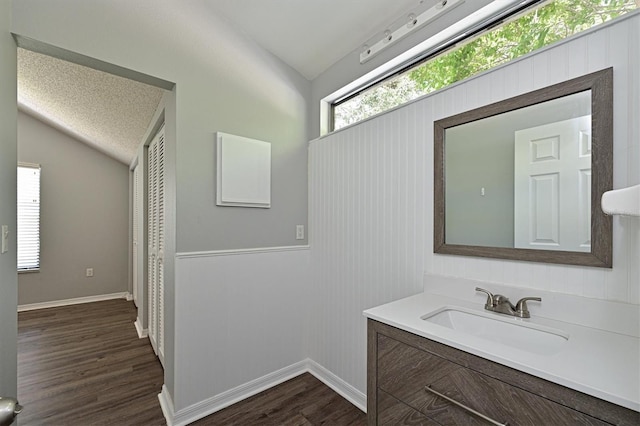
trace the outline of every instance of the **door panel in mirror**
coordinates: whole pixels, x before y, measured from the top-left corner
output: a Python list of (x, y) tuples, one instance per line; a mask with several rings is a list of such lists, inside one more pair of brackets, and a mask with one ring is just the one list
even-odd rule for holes
[(611, 219), (600, 210), (600, 195), (612, 187), (612, 73), (611, 68), (434, 122), (435, 180), (434, 252), (555, 263), (611, 267)]

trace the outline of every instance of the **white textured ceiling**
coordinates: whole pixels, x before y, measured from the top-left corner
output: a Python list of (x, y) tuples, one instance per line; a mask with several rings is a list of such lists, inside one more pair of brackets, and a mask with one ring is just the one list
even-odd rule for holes
[(18, 102), (21, 109), (52, 124), (91, 146), (128, 165), (134, 157), (137, 147), (142, 140), (164, 92), (162, 89), (24, 49), (18, 49)]
[(364, 43), (371, 37), (408, 12), (425, 3), (435, 4), (435, 0), (230, 0), (209, 0), (208, 4), (214, 12), (225, 18), (265, 48), (295, 69), (308, 79), (312, 80), (329, 67)]
[[(142, 140), (164, 92), (162, 89), (24, 49), (18, 49), (18, 101), (21, 109), (70, 134), (76, 138), (126, 164), (133, 159), (137, 147)], [(245, 34), (310, 80), (314, 78), (409, 11), (428, 3), (434, 4), (437, 0), (184, 0), (198, 2), (229, 22), (241, 33)], [(197, 8), (192, 8), (194, 14), (202, 12)], [(182, 6), (176, 2), (171, 4), (176, 7)], [(191, 8), (182, 8), (188, 12)]]

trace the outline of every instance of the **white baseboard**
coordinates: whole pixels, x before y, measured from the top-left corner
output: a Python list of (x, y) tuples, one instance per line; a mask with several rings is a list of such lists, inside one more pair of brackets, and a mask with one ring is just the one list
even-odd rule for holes
[(168, 426), (181, 426), (186, 425), (279, 384), (306, 372), (310, 373), (353, 404), (362, 411), (366, 412), (366, 395), (356, 389), (319, 364), (309, 358), (244, 384), (175, 412), (172, 399), (164, 385), (162, 391), (158, 396), (162, 410)]
[(126, 292), (116, 293), (83, 297), (61, 300), (47, 302), (43, 302), (30, 304), (18, 305), (18, 312), (49, 308), (88, 303), (117, 299), (123, 299), (130, 300), (130, 293)]
[(308, 368), (307, 370), (326, 385), (335, 391), (350, 402), (360, 410), (366, 413), (367, 399), (366, 395), (327, 369), (311, 359), (307, 359)]
[[(195, 421), (272, 387), (283, 382), (299, 375), (307, 371), (307, 365), (306, 360), (294, 364), (224, 392), (215, 396), (192, 405), (176, 412), (173, 411), (173, 404), (165, 410), (163, 409), (168, 426), (180, 426), (187, 425)], [(165, 404), (171, 400), (168, 395), (165, 399)], [(173, 417), (167, 417), (167, 414), (173, 414)], [(166, 391), (163, 386), (163, 393)], [(163, 397), (161, 392), (159, 397)]]
[(167, 426), (174, 426), (173, 419), (176, 417), (173, 410), (174, 406), (171, 396), (168, 391), (165, 385), (163, 384), (161, 392), (158, 397), (162, 411), (167, 423)]
[(237, 249), (194, 252), (179, 252), (175, 254), (176, 259), (198, 258), (203, 257), (229, 256), (232, 255), (242, 255), (259, 254), (291, 251), (310, 250), (310, 245), (298, 245), (296, 246), (284, 246), (260, 248)]
[(149, 337), (148, 336), (148, 329), (144, 329), (141, 324), (138, 317), (137, 319), (136, 317), (136, 321), (134, 321), (134, 325), (136, 329), (138, 336), (140, 339)]
[(129, 292), (127, 292), (125, 297), (127, 301), (131, 301), (135, 298), (133, 298), (133, 294)]

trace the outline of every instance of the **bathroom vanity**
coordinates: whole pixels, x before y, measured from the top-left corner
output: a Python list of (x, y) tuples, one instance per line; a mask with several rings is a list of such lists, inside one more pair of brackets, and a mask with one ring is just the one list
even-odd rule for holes
[(365, 311), (368, 329), (367, 404), (369, 425), (423, 424), (427, 425), (495, 424), (522, 425), (603, 425), (607, 424), (640, 425), (639, 401), (638, 338), (544, 318), (526, 320), (509, 318), (499, 314), (488, 313), (488, 321), (497, 318), (499, 322), (529, 332), (560, 333), (561, 339), (558, 344), (525, 345), (500, 343), (499, 337), (474, 335), (428, 319), (444, 311), (466, 312), (481, 323), (487, 314), (480, 305), (439, 295), (425, 293)]

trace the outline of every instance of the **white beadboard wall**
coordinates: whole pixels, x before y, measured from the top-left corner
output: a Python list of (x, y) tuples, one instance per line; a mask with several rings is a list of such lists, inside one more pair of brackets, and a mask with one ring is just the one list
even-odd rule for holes
[(587, 33), (375, 118), (310, 143), (310, 227), (313, 312), (307, 342), (309, 357), (361, 391), (366, 392), (366, 323), (361, 313), (364, 309), (422, 291), (424, 273), (466, 278), (636, 304), (640, 304), (640, 218), (614, 217), (613, 269), (592, 268), (440, 255), (432, 254), (433, 224), (433, 124), (435, 120), (612, 66), (614, 70), (614, 188), (640, 184), (640, 14), (634, 14), (615, 23)]
[(181, 413), (208, 409), (206, 401), (215, 401), (217, 396), (306, 359), (304, 344), (307, 305), (310, 250), (303, 247), (221, 252), (181, 253), (176, 254), (176, 282), (181, 284), (175, 299), (175, 391), (173, 395), (174, 412)]

